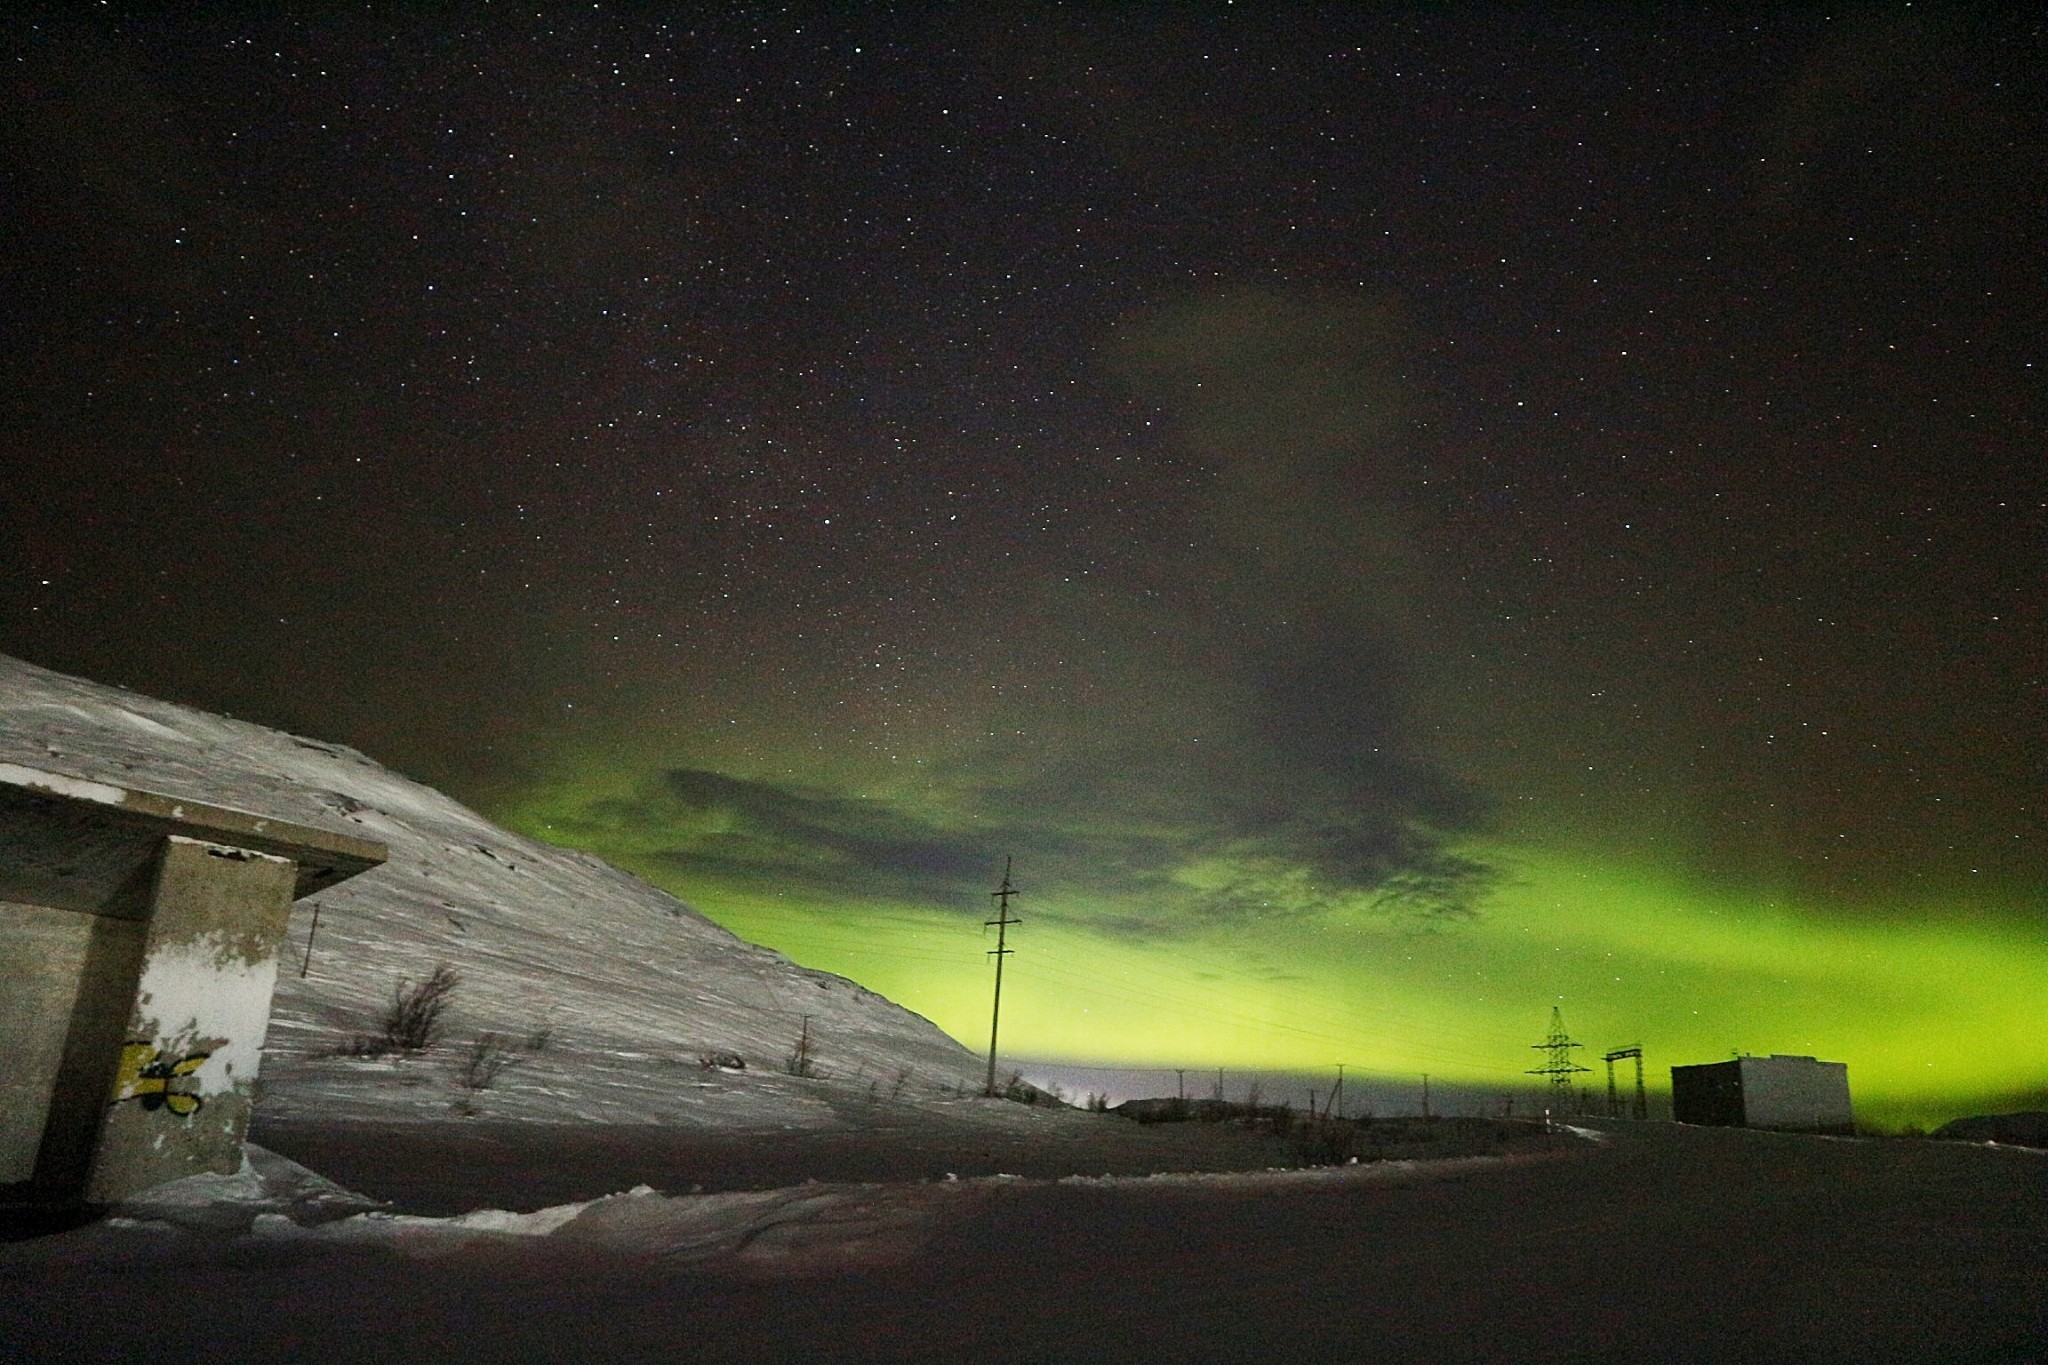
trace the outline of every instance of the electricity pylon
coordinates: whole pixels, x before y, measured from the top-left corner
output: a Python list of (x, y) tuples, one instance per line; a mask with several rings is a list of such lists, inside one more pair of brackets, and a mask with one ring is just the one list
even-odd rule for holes
[(1554, 1005), (1550, 1030), (1544, 1042), (1531, 1046), (1548, 1054), (1545, 1065), (1529, 1070), (1526, 1074), (1546, 1076), (1550, 1080), (1554, 1105), (1561, 1110), (1565, 1108), (1573, 1086), (1572, 1078), (1575, 1074), (1590, 1073), (1590, 1068), (1578, 1065), (1570, 1060), (1570, 1050), (1585, 1046), (1569, 1039), (1561, 1019), (1561, 1008)]

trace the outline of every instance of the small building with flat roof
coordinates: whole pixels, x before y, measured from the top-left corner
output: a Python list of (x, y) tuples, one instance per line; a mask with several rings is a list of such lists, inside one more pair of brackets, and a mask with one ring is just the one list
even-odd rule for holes
[(107, 1204), (184, 1175), (238, 1170), (291, 903), (385, 862), (385, 846), (352, 836), (107, 782), (0, 763), (0, 1135), (0, 1203), (16, 1205)]
[(1810, 1056), (1773, 1054), (1767, 1057), (1742, 1056), (1725, 1062), (1671, 1067), (1674, 1119), (1683, 1123), (1831, 1133), (1852, 1133), (1854, 1122), (1845, 1063), (1819, 1061)]

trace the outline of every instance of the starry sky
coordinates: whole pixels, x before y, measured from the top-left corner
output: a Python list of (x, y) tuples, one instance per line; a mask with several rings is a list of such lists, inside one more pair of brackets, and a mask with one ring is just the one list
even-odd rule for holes
[(1640, 1041), (1652, 1067), (1780, 1051), (1848, 1061), (1861, 1115), (1882, 1123), (2048, 1104), (2044, 559), (2048, 44), (2039, 18), (1957, 7), (1519, 12), (1180, 5), (1139, 7), (337, 7), (17, 14), (0, 25), (0, 649), (37, 663), (356, 746), (521, 830), (604, 854), (797, 960), (850, 975), (986, 1046), (988, 893), (1011, 855), (1022, 892), (1005, 997), (1005, 1054), (1075, 1066), (1328, 1068), (1505, 1090), (1523, 1085), (1554, 1004), (1590, 1054)]

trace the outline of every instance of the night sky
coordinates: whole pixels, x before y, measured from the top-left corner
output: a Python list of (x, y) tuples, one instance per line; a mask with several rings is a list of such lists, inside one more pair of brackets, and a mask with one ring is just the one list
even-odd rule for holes
[(1950, 7), (1516, 15), (1235, 6), (799, 9), (572, 6), (396, 13), (230, 7), (0, 22), (0, 652), (357, 747), (525, 832), (610, 856), (752, 938), (863, 981), (985, 1046), (988, 893), (1011, 854), (1024, 892), (1006, 996), (1006, 1051), (1072, 1063), (1422, 1071), (1485, 1090), (1521, 1085), (1554, 1004), (1593, 1051), (1642, 1042), (1652, 1067), (1782, 1051), (1847, 1061), (1861, 1114), (1885, 1122), (2048, 1104), (2048, 626), (2043, 610), (2048, 517), (2048, 45), (2040, 19)]

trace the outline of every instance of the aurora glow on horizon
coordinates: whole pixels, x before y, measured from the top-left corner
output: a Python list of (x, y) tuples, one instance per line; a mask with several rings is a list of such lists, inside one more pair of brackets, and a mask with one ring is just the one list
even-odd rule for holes
[[(1012, 839), (1024, 847), (1054, 846), (1078, 861), (1039, 867), (1006, 988), (1005, 1054), (1113, 1066), (1315, 1072), (1345, 1059), (1357, 1083), (1430, 1071), (1441, 1085), (1526, 1092), (1527, 1051), (1551, 1002), (1564, 1005), (1576, 1036), (1601, 1048), (1644, 1042), (1657, 1091), (1668, 1064), (1718, 1059), (1735, 1050), (1804, 1052), (1850, 1062), (1864, 1122), (1925, 1124), (2030, 1097), (2045, 1064), (2042, 1049), (2024, 1045), (2048, 991), (2048, 960), (2028, 950), (2010, 909), (1958, 901), (1853, 918), (1690, 881), (1680, 873), (1600, 853), (1491, 841), (1464, 851), (1499, 877), (1454, 924), (1419, 920), (1365, 892), (1334, 898), (1309, 890), (1312, 870), (1196, 857), (1155, 882), (1085, 877), (1114, 860), (1090, 856), (1150, 833), (1100, 828), (1097, 839)], [(849, 862), (843, 827), (782, 843), (790, 827), (766, 835), (745, 797), (787, 810), (790, 794), (719, 782), (721, 800), (682, 808), (658, 789), (560, 784), (511, 819), (532, 834), (590, 849), (679, 892), (745, 936), (865, 983), (973, 1043), (986, 1035), (989, 980), (982, 939), (987, 853), (1003, 836), (975, 823), (945, 834), (883, 801), (796, 797), (814, 814), (857, 807), (863, 835), (917, 824), (932, 864), (923, 876), (866, 872)], [(1214, 885), (1256, 883), (1273, 895), (1254, 922), (1190, 913)]]
[(1515, 1086), (1554, 1003), (1595, 1048), (1642, 1042), (1652, 1071), (1745, 1050), (1846, 1060), (1861, 1117), (1886, 1124), (2048, 1105), (2048, 642), (2041, 296), (2043, 38), (2026, 20), (1950, 15), (1370, 15), (1169, 7), (847, 18), (563, 12), (536, 18), (210, 16), (3, 22), (17, 81), (0, 93), (5, 525), (0, 544), (0, 651), (360, 747), (528, 833), (594, 851), (663, 885), (742, 934), (878, 989), (975, 1045), (986, 1029), (985, 897), (1008, 854), (1025, 889), (1004, 1037), (1016, 1055), (1110, 1065), (1324, 1068)]

